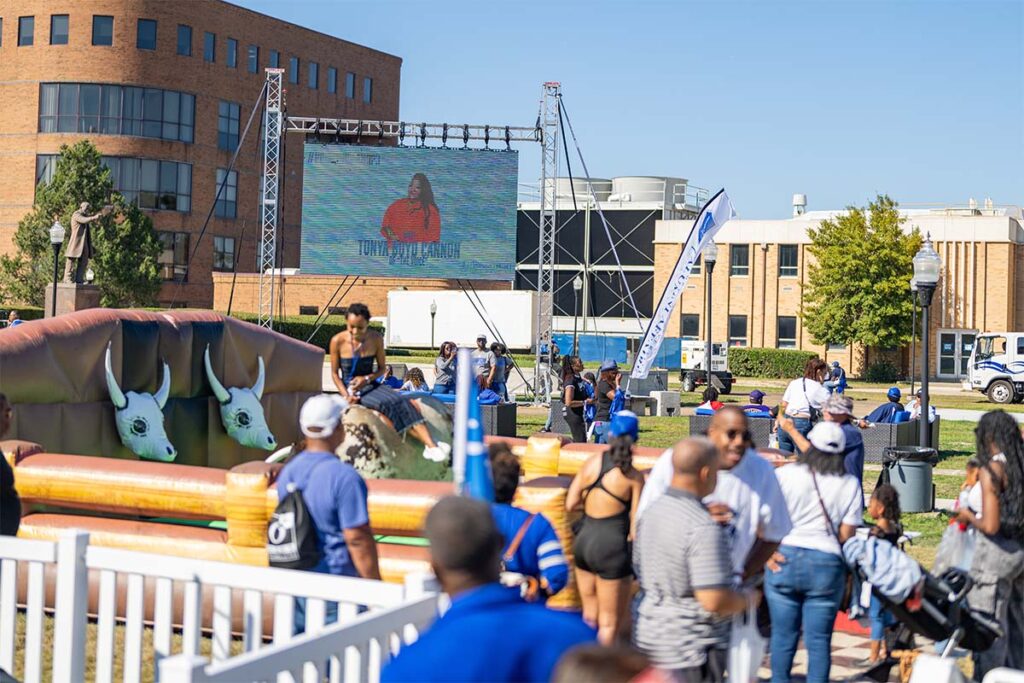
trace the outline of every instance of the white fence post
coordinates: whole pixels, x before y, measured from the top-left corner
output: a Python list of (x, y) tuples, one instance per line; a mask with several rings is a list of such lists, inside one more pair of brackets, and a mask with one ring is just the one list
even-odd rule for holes
[(57, 568), (53, 670), (52, 674), (54, 683), (75, 683), (84, 680), (85, 665), (86, 626), (88, 602), (88, 571), (85, 557), (90, 534), (77, 529), (68, 529), (62, 533), (57, 548)]
[(204, 669), (208, 662), (207, 658), (197, 655), (180, 654), (162, 659), (158, 663), (158, 679), (163, 683), (201, 683), (207, 680)]

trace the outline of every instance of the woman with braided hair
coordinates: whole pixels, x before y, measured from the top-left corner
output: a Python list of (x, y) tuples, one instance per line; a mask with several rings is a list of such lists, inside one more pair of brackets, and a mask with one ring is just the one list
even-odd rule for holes
[(973, 653), (974, 679), (981, 681), (987, 672), (998, 667), (1024, 668), (1024, 495), (1024, 443), (1019, 427), (1010, 415), (1002, 411), (990, 411), (983, 416), (975, 429), (977, 442), (977, 458), (980, 463), (979, 482), (982, 504), (978, 513), (965, 506), (958, 513), (958, 520), (976, 527), (978, 537), (970, 573), (975, 585), (968, 594), (969, 605), (991, 616), (1000, 624), (1003, 634), (987, 651)]

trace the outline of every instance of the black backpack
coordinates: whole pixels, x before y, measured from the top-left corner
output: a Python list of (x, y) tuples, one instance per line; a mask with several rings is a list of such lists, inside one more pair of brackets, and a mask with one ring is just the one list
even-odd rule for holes
[(311, 569), (319, 563), (321, 554), (317, 546), (316, 530), (301, 492), (293, 483), (288, 485), (288, 491), (276, 507), (269, 524), (267, 534), (267, 548), (270, 567), (289, 569)]

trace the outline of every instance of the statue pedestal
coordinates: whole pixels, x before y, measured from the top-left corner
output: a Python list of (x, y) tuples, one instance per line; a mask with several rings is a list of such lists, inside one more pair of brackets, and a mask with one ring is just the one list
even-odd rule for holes
[[(97, 285), (67, 283), (61, 282), (57, 284), (56, 315), (60, 315), (90, 308), (98, 308), (100, 304), (100, 291)], [(46, 288), (44, 307), (44, 317), (53, 317), (54, 313), (51, 309), (53, 304), (53, 284), (49, 283)]]

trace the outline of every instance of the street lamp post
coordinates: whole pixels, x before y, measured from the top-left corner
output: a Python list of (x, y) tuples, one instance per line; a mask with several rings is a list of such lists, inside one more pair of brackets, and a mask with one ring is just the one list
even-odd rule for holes
[(912, 333), (911, 364), (910, 374), (911, 382), (910, 392), (912, 397), (914, 394), (915, 382), (916, 378), (915, 375), (916, 347), (917, 325), (916, 321), (917, 295), (918, 290), (916, 280), (912, 278), (910, 283), (912, 306)]
[(50, 242), (53, 248), (54, 262), (54, 267), (53, 288), (51, 306), (51, 317), (56, 316), (57, 290), (59, 275), (59, 253), (65, 237), (65, 229), (59, 221), (56, 219), (49, 230)]
[(577, 274), (573, 280), (572, 284), (574, 295), (574, 318), (573, 341), (573, 351), (572, 355), (578, 355), (578, 341), (577, 337), (578, 323), (578, 301), (580, 292), (583, 286), (583, 279)]
[(940, 276), (942, 263), (940, 257), (932, 245), (929, 234), (921, 248), (913, 259), (914, 280), (916, 284), (922, 310), (922, 359), (920, 433), (920, 446), (927, 448), (930, 444), (930, 422), (928, 381), (929, 369), (929, 332), (928, 311)]
[(712, 316), (712, 276), (718, 253), (718, 248), (712, 240), (706, 246), (703, 251), (703, 258), (706, 276), (706, 311), (705, 315), (706, 343), (705, 361), (707, 376), (707, 387), (712, 387), (712, 326), (711, 322)]
[(431, 318), (431, 351), (433, 351), (435, 347), (435, 318), (437, 311), (437, 306), (436, 301), (432, 301), (430, 305), (429, 310)]

